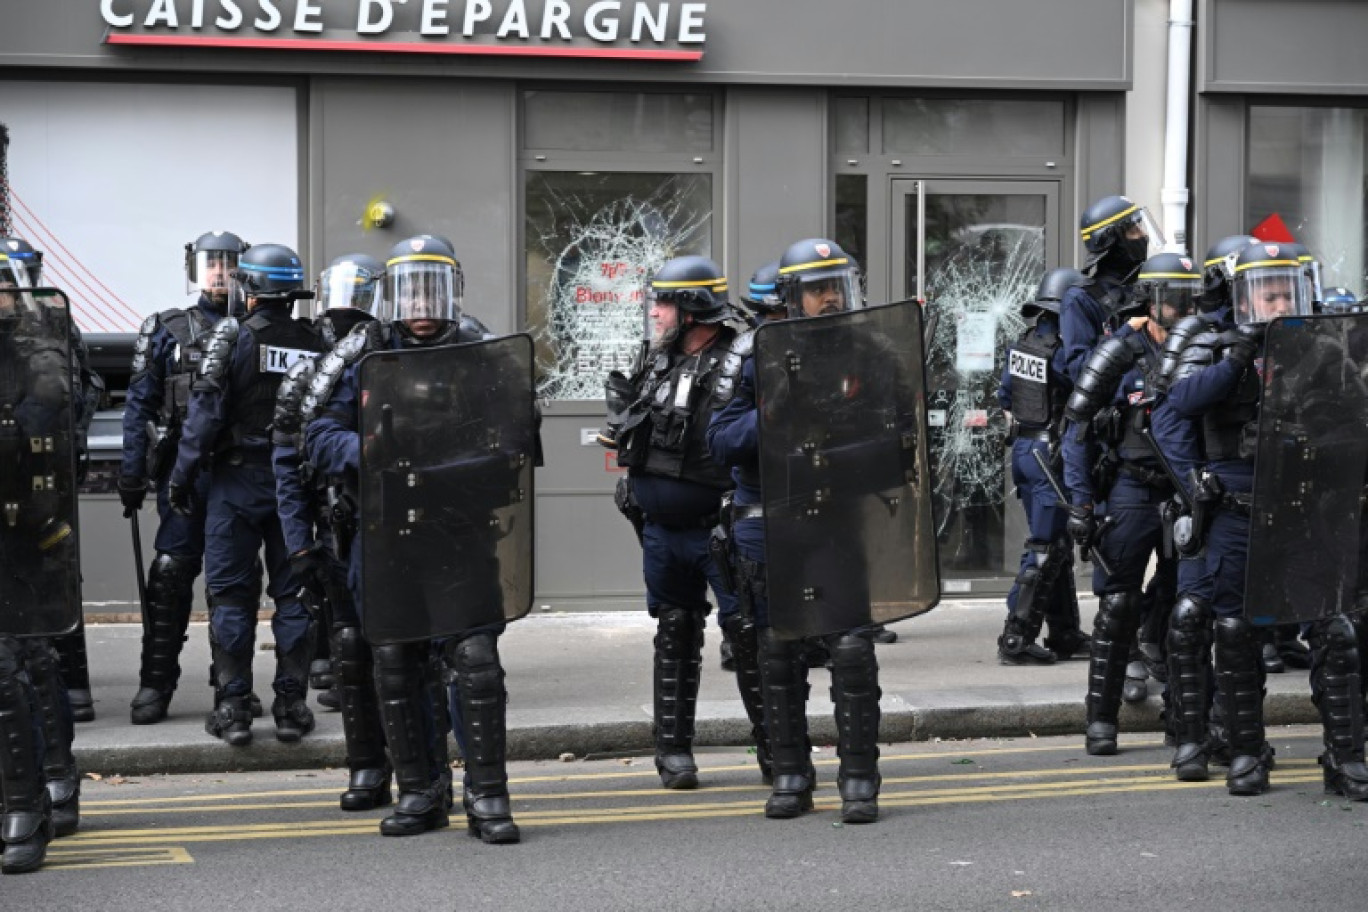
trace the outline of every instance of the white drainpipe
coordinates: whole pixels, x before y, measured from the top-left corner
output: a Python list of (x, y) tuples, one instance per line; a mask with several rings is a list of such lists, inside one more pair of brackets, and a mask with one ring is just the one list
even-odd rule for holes
[(1187, 254), (1186, 216), (1190, 193), (1186, 185), (1191, 59), (1192, 0), (1170, 0), (1168, 44), (1168, 71), (1163, 182), (1161, 193), (1165, 234), (1168, 240), (1167, 251)]

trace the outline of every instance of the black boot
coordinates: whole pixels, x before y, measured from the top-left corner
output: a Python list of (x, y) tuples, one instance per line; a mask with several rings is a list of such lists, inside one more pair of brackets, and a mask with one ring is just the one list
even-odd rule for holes
[(373, 648), (374, 672), (381, 717), (399, 794), (394, 813), (380, 821), (380, 833), (387, 836), (410, 836), (449, 826), (450, 788), (449, 772), (438, 768), (435, 759), (445, 748), (445, 740), (435, 737), (436, 726), (429, 686), (429, 660), (426, 645), (387, 645)]
[(74, 737), (73, 721), (59, 667), (58, 653), (48, 640), (34, 639), (26, 643), (26, 662), (44, 742), (43, 772), (51, 802), (52, 819), (55, 837), (73, 835), (79, 827), (80, 779), (72, 748)]
[(841, 819), (844, 823), (873, 823), (878, 817), (878, 796), (880, 788), (878, 733), (881, 714), (879, 703), (878, 667), (872, 644), (864, 637), (846, 634), (829, 639), (833, 659), (831, 697), (834, 705), (838, 736), (837, 751), (839, 758), (838, 786), (842, 800)]
[(807, 666), (802, 657), (800, 643), (781, 639), (770, 627), (759, 632), (760, 664), (764, 697), (765, 729), (769, 736), (773, 773), (773, 791), (765, 806), (765, 816), (776, 819), (797, 817), (813, 808), (812, 794), (816, 784), (816, 776), (812, 761), (806, 714), (806, 701), (808, 693)]
[(277, 670), (274, 687), (276, 694), (272, 707), (277, 739), (284, 743), (296, 743), (315, 728), (315, 718), (307, 703), (307, 692), (309, 672), (309, 657), (313, 647), (307, 635), (289, 649), (283, 649), (278, 641), (275, 649), (277, 661)]
[(1089, 687), (1085, 703), (1088, 725), (1085, 743), (1087, 753), (1091, 755), (1112, 755), (1117, 752), (1118, 718), (1127, 665), (1140, 617), (1141, 594), (1136, 591), (1103, 594), (1096, 614), (1089, 670)]
[(371, 652), (358, 627), (342, 627), (334, 632), (332, 649), (337, 671), (347, 763), (350, 774), (348, 788), (340, 797), (340, 808), (345, 811), (364, 811), (392, 803), (390, 783), (392, 772), (384, 751), (384, 738), (375, 691)]
[(1320, 758), (1326, 791), (1356, 801), (1368, 801), (1368, 768), (1364, 762), (1364, 710), (1357, 638), (1354, 622), (1343, 614), (1315, 622), (1312, 635), (1312, 695), (1322, 718), (1325, 748)]
[(179, 658), (184, 643), (193, 601), (193, 583), (198, 571), (196, 563), (190, 559), (159, 553), (148, 570), (146, 611), (144, 616), (140, 672), (140, 687), (131, 704), (131, 721), (135, 724), (154, 724), (165, 719), (181, 673)]
[(1185, 595), (1175, 605), (1168, 635), (1169, 724), (1178, 745), (1171, 764), (1179, 781), (1206, 781), (1208, 777), (1208, 712), (1211, 701), (1211, 615), (1209, 607), (1201, 600)]
[(725, 621), (724, 630), (733, 647), (732, 651), (738, 689), (746, 714), (752, 725), (752, 737), (755, 744), (757, 761), (764, 784), (773, 784), (773, 767), (769, 744), (764, 725), (764, 702), (759, 663), (758, 633), (752, 621), (740, 615), (736, 615)]
[(72, 633), (52, 638), (59, 658), (60, 671), (67, 694), (72, 722), (87, 722), (95, 719), (89, 672), (84, 620), (82, 616), (76, 629)]
[(1052, 597), (1046, 610), (1046, 623), (1050, 631), (1043, 641), (1044, 647), (1055, 654), (1059, 661), (1067, 661), (1080, 654), (1086, 656), (1091, 650), (1091, 637), (1082, 630), (1074, 572), (1072, 548), (1067, 548), (1067, 556), (1056, 574)]
[(482, 631), (447, 645), (447, 662), (455, 674), (467, 749), (463, 801), (469, 833), (490, 844), (512, 844), (520, 841), (519, 829), (512, 819), (506, 767), (506, 714), (507, 694), (495, 634)]
[(0, 840), (4, 845), (0, 868), (5, 874), (26, 873), (38, 869), (45, 859), (47, 846), (53, 837), (49, 793), (44, 787), (40, 765), (41, 748), (36, 736), (38, 728), (33, 717), (32, 697), (20, 674), (19, 664), (22, 648), (14, 639), (0, 638), (0, 795), (3, 814), (0, 818)]
[(1285, 672), (1286, 666), (1277, 647), (1276, 628), (1265, 628), (1260, 631), (1261, 660), (1266, 673), (1273, 674), (1280, 674)]
[(1230, 766), (1227, 776), (1227, 787), (1230, 794), (1238, 796), (1252, 796), (1264, 793), (1269, 787), (1268, 769), (1272, 751), (1265, 740), (1263, 717), (1264, 676), (1259, 639), (1253, 627), (1241, 617), (1225, 617), (1216, 619), (1214, 640), (1218, 698), (1221, 704), (1230, 756)]
[[(1274, 634), (1279, 655), (1286, 667), (1296, 669), (1309, 669), (1311, 662), (1310, 648), (1299, 638), (1299, 627), (1295, 625), (1285, 625), (1274, 628)], [(1362, 646), (1360, 650), (1362, 655)]]
[(1028, 539), (1026, 545), (1035, 557), (1020, 572), (1017, 578), (1017, 600), (1005, 623), (1003, 632), (997, 641), (999, 663), (1006, 665), (1048, 665), (1056, 662), (1056, 653), (1036, 643), (1050, 601), (1061, 557), (1046, 543)]
[(654, 716), (656, 749), (655, 761), (663, 786), (668, 789), (692, 789), (698, 786), (698, 770), (692, 755), (696, 702), (700, 680), (704, 617), (697, 611), (663, 605), (659, 611), (657, 633), (654, 640)]
[[(215, 706), (206, 719), (206, 732), (233, 746), (245, 746), (252, 741), (251, 725), (253, 714), (247, 694), (239, 692), (243, 681), (250, 691), (252, 676), (252, 654), (235, 655), (224, 650), (215, 640), (211, 627), (210, 641), (215, 694)], [(234, 684), (235, 690), (228, 690), (230, 683)]]
[(1052, 665), (1058, 660), (1054, 652), (1036, 642), (1041, 623), (1024, 621), (1015, 616), (1008, 616), (1003, 631), (997, 642), (999, 663), (1005, 665)]

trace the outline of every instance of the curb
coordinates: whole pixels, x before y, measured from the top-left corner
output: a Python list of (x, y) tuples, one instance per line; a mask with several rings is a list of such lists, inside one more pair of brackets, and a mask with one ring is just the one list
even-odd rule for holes
[[(297, 744), (287, 745), (275, 741), (268, 726), (263, 726), (250, 746), (235, 749), (202, 733), (196, 742), (144, 742), (136, 745), (82, 744), (79, 726), (74, 751), (80, 770), (107, 775), (196, 774), (345, 767), (345, 746), (339, 733), (313, 734)], [(949, 700), (934, 706), (910, 706), (896, 697), (886, 698), (880, 729), (882, 742), (1036, 737), (1055, 735), (1082, 735), (1085, 729), (1084, 708), (1079, 701), (1008, 702), (955, 705)], [(653, 748), (650, 719), (635, 718), (583, 723), (560, 722), (509, 727), (507, 738), (509, 760), (553, 760), (568, 752), (578, 758), (594, 755), (650, 752)], [(1265, 699), (1265, 722), (1270, 726), (1319, 723), (1319, 716), (1307, 693), (1273, 693)], [(749, 745), (752, 724), (740, 716), (698, 720), (695, 743), (698, 748)], [(1158, 716), (1159, 700), (1152, 698), (1145, 705), (1123, 706), (1120, 721), (1123, 732), (1162, 732)], [(810, 733), (815, 744), (835, 744), (836, 732), (831, 712), (809, 715)]]

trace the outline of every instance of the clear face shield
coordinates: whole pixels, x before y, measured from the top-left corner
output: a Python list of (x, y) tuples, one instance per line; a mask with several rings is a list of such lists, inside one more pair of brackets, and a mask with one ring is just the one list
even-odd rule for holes
[(1197, 312), (1197, 301), (1202, 289), (1201, 279), (1173, 279), (1154, 282), (1147, 301), (1149, 317), (1165, 329), (1171, 329), (1180, 319)]
[(838, 313), (862, 308), (864, 304), (861, 288), (859, 268), (853, 265), (846, 265), (837, 268), (806, 271), (794, 275), (786, 284), (784, 297), (789, 317), (812, 317)]
[(187, 294), (199, 293), (204, 295), (221, 308), (225, 308), (231, 297), (235, 297), (233, 275), (238, 267), (239, 255), (233, 252), (218, 250), (206, 250), (193, 253), (187, 278)]
[(1318, 303), (1325, 300), (1321, 272), (1321, 263), (1311, 255), (1298, 257), (1306, 276), (1312, 301)]
[(8, 258), (0, 260), (0, 320), (17, 318), (25, 312), (33, 310), (32, 299), (26, 290), (30, 288), (28, 272), (23, 262)]
[(375, 314), (381, 320), (413, 323), (430, 321), (457, 322), (461, 318), (463, 289), (460, 273), (447, 261), (416, 260), (390, 264), (385, 274), (383, 295)]
[(343, 263), (321, 271), (315, 286), (315, 294), (319, 313), (338, 308), (350, 308), (374, 314), (380, 287), (380, 278), (370, 270), (353, 263)]
[(1161, 228), (1157, 222), (1145, 207), (1139, 205), (1134, 211), (1118, 220), (1119, 243), (1125, 247), (1132, 258), (1141, 262), (1164, 251), (1167, 243)]
[(1266, 323), (1278, 317), (1311, 315), (1312, 311), (1310, 283), (1300, 263), (1277, 261), (1279, 265), (1251, 265), (1236, 272), (1233, 284), (1233, 303), (1236, 322), (1240, 324), (1259, 324)]

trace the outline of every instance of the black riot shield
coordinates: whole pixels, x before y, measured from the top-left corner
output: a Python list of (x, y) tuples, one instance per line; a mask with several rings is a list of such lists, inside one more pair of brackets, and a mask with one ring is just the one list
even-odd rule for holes
[(1245, 616), (1253, 623), (1264, 625), (1303, 622), (1354, 610), (1359, 581), (1365, 482), (1368, 471), (1368, 313), (1304, 318), (1280, 318), (1268, 327), (1264, 359), (1246, 578)]
[(450, 635), (523, 617), (530, 609), (533, 596), (533, 468), (537, 427), (533, 386), (533, 343), (525, 334), (469, 344), (371, 353), (359, 363), (362, 435), (360, 529), (363, 628), (371, 643), (409, 642)]
[(0, 284), (0, 576), (0, 633), (22, 636), (54, 636), (73, 631), (80, 620), (79, 565), (73, 368), (70, 349), (71, 317), (68, 300), (61, 292), (50, 289), (19, 290)]
[(932, 609), (939, 599), (939, 567), (930, 493), (921, 310), (914, 301), (833, 315), (765, 324), (756, 332), (755, 355), (770, 624), (784, 637), (814, 636), (899, 620)]

